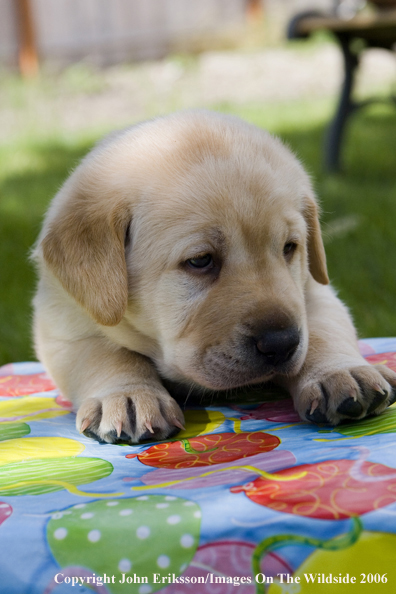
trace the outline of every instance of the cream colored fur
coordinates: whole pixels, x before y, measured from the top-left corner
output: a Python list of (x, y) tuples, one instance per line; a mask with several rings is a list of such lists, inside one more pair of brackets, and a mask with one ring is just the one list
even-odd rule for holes
[[(315, 198), (309, 179), (298, 160), (277, 138), (236, 118), (203, 111), (191, 111), (153, 120), (115, 134), (94, 149), (77, 167), (52, 202), (34, 253), (40, 276), (36, 298), (34, 330), (37, 353), (65, 397), (71, 399), (77, 410), (77, 428), (109, 443), (121, 438), (134, 442), (152, 435), (157, 439), (166, 438), (183, 425), (183, 413), (161, 381), (191, 389), (221, 390), (271, 380), (286, 386), (293, 398), (295, 407), (303, 419), (336, 423), (347, 417), (362, 418), (372, 412), (379, 414), (391, 401), (396, 374), (383, 367), (368, 365), (358, 351), (355, 331), (348, 312), (329, 286)], [(299, 342), (287, 361), (271, 367), (271, 356), (260, 340), (289, 328), (298, 329)], [(213, 265), (200, 269), (191, 264), (210, 255)]]

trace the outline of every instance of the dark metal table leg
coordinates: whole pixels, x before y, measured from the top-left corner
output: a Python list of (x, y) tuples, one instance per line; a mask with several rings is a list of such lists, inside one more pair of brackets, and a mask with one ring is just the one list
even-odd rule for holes
[(334, 172), (340, 170), (340, 152), (342, 139), (345, 126), (347, 119), (351, 112), (355, 109), (355, 105), (351, 98), (354, 79), (354, 74), (359, 62), (358, 56), (350, 50), (350, 37), (339, 35), (338, 38), (342, 50), (344, 61), (344, 79), (340, 97), (336, 113), (329, 127), (325, 141), (325, 169), (330, 172)]

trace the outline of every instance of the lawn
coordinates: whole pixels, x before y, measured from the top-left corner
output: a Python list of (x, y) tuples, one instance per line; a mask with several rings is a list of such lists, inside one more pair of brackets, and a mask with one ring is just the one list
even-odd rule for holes
[[(326, 124), (334, 107), (332, 101), (316, 99), (272, 105), (212, 105), (214, 109), (236, 114), (279, 135), (300, 157), (311, 174), (322, 205), (322, 219), (330, 277), (340, 296), (351, 307), (360, 336), (396, 336), (396, 111), (386, 106), (372, 108), (355, 116), (348, 131), (344, 157), (345, 173), (327, 176), (321, 169), (322, 141)], [(70, 171), (104, 131), (95, 129), (65, 136), (26, 134), (0, 144), (0, 363), (34, 359), (31, 337), (31, 301), (35, 285), (34, 270), (28, 259), (29, 251), (38, 233), (43, 215), (50, 200)]]

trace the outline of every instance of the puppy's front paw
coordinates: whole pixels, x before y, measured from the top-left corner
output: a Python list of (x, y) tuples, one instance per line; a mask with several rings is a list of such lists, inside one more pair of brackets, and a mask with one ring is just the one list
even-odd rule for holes
[(183, 429), (184, 419), (182, 411), (174, 399), (165, 391), (150, 390), (145, 387), (139, 390), (135, 388), (129, 393), (116, 393), (100, 398), (90, 398), (84, 401), (78, 410), (76, 422), (78, 431), (101, 442), (114, 443), (120, 441), (135, 443), (148, 439), (159, 441), (175, 435), (179, 430)]
[(316, 423), (327, 423), (335, 425), (346, 419), (361, 419), (370, 415), (378, 415), (387, 407), (396, 401), (396, 373), (382, 365), (362, 365), (354, 367), (329, 371), (310, 379), (294, 397), (295, 407), (301, 418)]

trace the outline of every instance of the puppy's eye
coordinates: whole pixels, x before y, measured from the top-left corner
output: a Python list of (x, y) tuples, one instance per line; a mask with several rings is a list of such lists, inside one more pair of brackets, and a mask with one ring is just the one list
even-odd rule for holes
[(289, 242), (287, 243), (286, 243), (283, 249), (283, 254), (286, 259), (291, 259), (297, 247), (297, 244), (293, 242)]
[(211, 269), (213, 266), (213, 258), (211, 254), (204, 254), (204, 255), (193, 258), (187, 260), (186, 263), (190, 268), (204, 271), (205, 270)]

